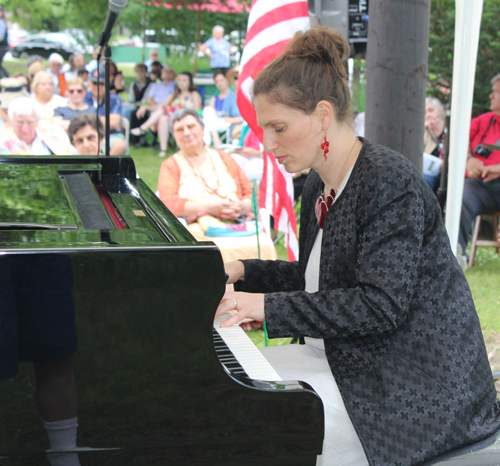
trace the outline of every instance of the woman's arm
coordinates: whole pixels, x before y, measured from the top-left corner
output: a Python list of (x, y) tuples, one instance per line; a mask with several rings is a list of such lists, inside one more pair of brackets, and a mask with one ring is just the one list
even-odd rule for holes
[(209, 106), (213, 108), (215, 108), (215, 96), (212, 96), (209, 102)]
[[(365, 214), (357, 214), (358, 235), (354, 269), (349, 265), (336, 264), (331, 241), (323, 239), (323, 244), (330, 245), (323, 248), (321, 254), (332, 254), (332, 268), (330, 272), (345, 275), (353, 273), (352, 280), (333, 275), (324, 277), (325, 289), (314, 293), (299, 291), (288, 293), (268, 293), (265, 298), (266, 319), (270, 336), (292, 336), (305, 335), (317, 338), (378, 335), (394, 332), (406, 319), (418, 279), (418, 269), (421, 265), (421, 255), (424, 231), (424, 213), (423, 200), (412, 186), (405, 192), (394, 190), (389, 186), (379, 187), (374, 190), (384, 197), (391, 195), (393, 199), (364, 200), (365, 207), (359, 207)], [(345, 286), (334, 285), (328, 289), (328, 281), (335, 283), (343, 282)], [(291, 315), (298, 316), (290, 320)]]
[(195, 110), (202, 110), (202, 101), (201, 96), (198, 91), (193, 91), (192, 94), (192, 98)]

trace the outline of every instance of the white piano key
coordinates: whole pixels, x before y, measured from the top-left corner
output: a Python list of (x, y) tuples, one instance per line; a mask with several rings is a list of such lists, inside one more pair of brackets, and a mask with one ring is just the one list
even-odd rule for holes
[(250, 378), (259, 380), (274, 381), (281, 381), (281, 378), (246, 334), (237, 324), (230, 327), (221, 328), (220, 323), (231, 317), (228, 312), (214, 321), (214, 327), (246, 372)]

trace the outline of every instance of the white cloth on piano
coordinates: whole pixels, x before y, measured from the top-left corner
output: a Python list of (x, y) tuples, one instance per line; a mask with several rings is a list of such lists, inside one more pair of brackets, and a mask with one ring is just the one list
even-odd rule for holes
[[(262, 348), (261, 351), (283, 380), (298, 380), (307, 382), (313, 387), (323, 401), (325, 414), (325, 436), (323, 444), (323, 452), (317, 459), (317, 466), (367, 466), (368, 462), (361, 443), (347, 412), (339, 390), (327, 360), (323, 340), (305, 337), (305, 345), (290, 345)], [(321, 245), (323, 230), (319, 229), (306, 269), (306, 291), (311, 293), (317, 291), (319, 286), (319, 273), (321, 250)], [(346, 184), (352, 170), (352, 167), (342, 182), (337, 195), (337, 199)]]

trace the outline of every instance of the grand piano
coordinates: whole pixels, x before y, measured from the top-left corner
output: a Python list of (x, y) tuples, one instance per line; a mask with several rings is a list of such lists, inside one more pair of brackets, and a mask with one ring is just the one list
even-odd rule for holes
[[(214, 321), (215, 311), (225, 289), (225, 275), (220, 252), (213, 243), (198, 243), (145, 184), (137, 176), (131, 157), (13, 157), (0, 158), (0, 276), (6, 297), (0, 293), (0, 306), (37, 308), (40, 301), (30, 288), (49, 290), (50, 307), (60, 311), (60, 330), (48, 323), (55, 343), (72, 349), (78, 420), (77, 447), (66, 464), (97, 465), (230, 465), (314, 465), (322, 449), (324, 423), (322, 402), (309, 385), (296, 381), (282, 381), (239, 328), (221, 329)], [(0, 379), (0, 465), (49, 465), (66, 460), (57, 450), (46, 453), (50, 446), (35, 396), (38, 382), (32, 361), (41, 354), (36, 342), (24, 335), (25, 328), (40, 326), (40, 318), (34, 324), (26, 316), (5, 324), (0, 311), (0, 335), (16, 336), (33, 350), (32, 358), (18, 363), (18, 373)], [(29, 335), (47, 333), (31, 328)]]

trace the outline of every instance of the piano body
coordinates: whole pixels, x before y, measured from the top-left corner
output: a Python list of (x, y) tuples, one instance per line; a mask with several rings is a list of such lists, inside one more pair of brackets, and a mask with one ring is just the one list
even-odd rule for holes
[[(213, 323), (214, 314), (226, 286), (221, 254), (213, 243), (198, 243), (136, 174), (131, 157), (0, 157), (0, 275), (5, 292), (8, 275), (14, 284), (27, 269), (32, 271), (32, 279), (45, 289), (63, 290), (60, 299), (54, 290), (54, 300), (69, 300), (67, 329), (63, 325), (60, 338), (67, 338), (73, 323), (75, 331), (74, 373), (78, 405), (78, 461), (82, 465), (265, 465), (314, 465), (322, 447), (324, 423), (322, 401), (307, 383), (251, 379), (235, 368), (239, 361), (230, 361), (232, 350), (219, 340), (214, 348), (214, 338), (220, 340)], [(18, 374), (0, 381), (0, 465), (48, 465), (48, 438), (34, 399), (36, 382), (32, 361), (20, 362)], [(10, 335), (31, 322), (20, 322), (8, 329)], [(24, 280), (19, 293), (29, 293)]]

